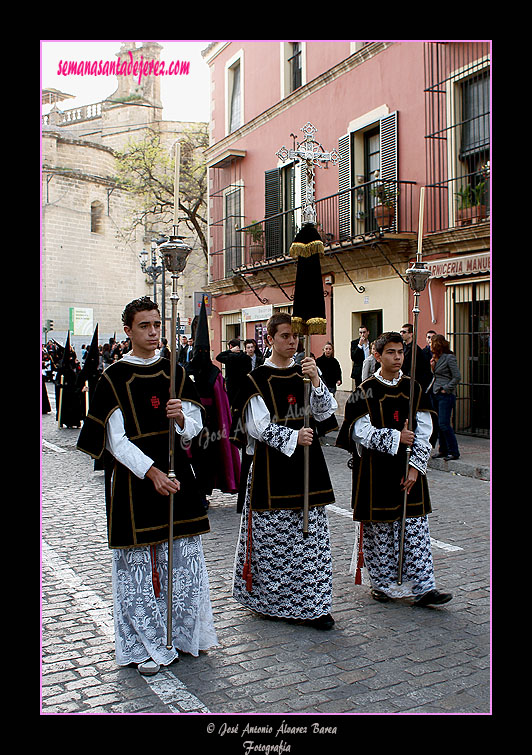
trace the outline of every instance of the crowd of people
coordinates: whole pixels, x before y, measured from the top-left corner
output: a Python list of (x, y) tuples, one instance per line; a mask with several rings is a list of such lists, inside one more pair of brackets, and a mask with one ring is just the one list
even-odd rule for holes
[(46, 381), (55, 383), (56, 409), (56, 418), (60, 427), (79, 428), (86, 414), (90, 397), (101, 374), (113, 363), (121, 359), (132, 347), (129, 339), (118, 341), (111, 337), (107, 343), (97, 345), (97, 329), (91, 345), (82, 344), (80, 359), (70, 341), (70, 333), (64, 346), (53, 339), (42, 345), (42, 414), (51, 413), (51, 408), (46, 387)]
[[(59, 366), (63, 357), (65, 348), (53, 339), (49, 339), (47, 343), (42, 345), (42, 371), (43, 377), (46, 382), (55, 382), (57, 375)], [(101, 373), (110, 364), (118, 360), (132, 348), (129, 339), (118, 341), (114, 338), (110, 338), (108, 343), (98, 345), (98, 372)], [(87, 358), (89, 347), (87, 344), (82, 344), (81, 351), (81, 358), (79, 358), (73, 346), (70, 346), (71, 360), (73, 367), (76, 372), (81, 372)]]
[[(332, 559), (326, 505), (334, 502), (334, 490), (319, 438), (339, 408), (335, 395), (343, 380), (332, 342), (326, 342), (320, 357), (306, 356), (300, 337), (293, 330), (290, 314), (275, 314), (267, 324), (266, 348), (262, 354), (255, 339), (234, 339), (215, 359), (225, 366), (225, 378), (212, 362), (204, 307), (190, 337), (182, 336), (177, 358), (175, 399), (169, 396), (170, 367), (168, 345), (160, 336), (161, 317), (157, 305), (146, 296), (127, 305), (123, 315), (125, 341), (105, 344), (94, 358), (93, 345), (83, 351), (79, 362), (68, 341), (64, 348), (51, 341), (43, 351), (43, 374), (55, 380), (63, 406), (66, 400), (66, 365), (74, 375), (72, 394), (97, 373), (89, 397), (90, 413), (80, 410), (77, 426), (81, 426), (77, 447), (94, 458), (96, 467), (105, 469), (109, 546), (113, 551), (113, 589), (117, 662), (121, 665), (135, 664), (142, 674), (153, 674), (178, 659), (180, 651), (195, 655), (217, 644), (201, 537), (209, 528), (207, 495), (215, 488), (237, 494), (241, 517), (232, 578), (234, 600), (258, 615), (327, 630), (332, 628)], [(460, 373), (447, 339), (431, 330), (424, 350), (414, 344), (411, 324), (371, 340), (369, 330), (362, 326), (351, 346), (355, 387), (347, 402), (336, 445), (349, 451), (353, 473), (352, 502), (356, 533), (352, 564), (356, 583), (369, 584), (371, 597), (380, 602), (406, 598), (413, 606), (442, 605), (453, 597), (436, 589), (428, 523), (431, 505), (425, 470), (439, 434), (439, 456), (458, 458), (459, 452), (451, 421)], [(167, 509), (153, 504), (168, 495), (175, 496), (173, 571), (170, 576)], [(170, 579), (179, 597), (173, 620), (172, 647), (167, 646), (167, 594)], [(180, 442), (175, 462), (175, 477), (169, 476), (168, 435), (171, 424)], [(412, 352), (417, 347), (412, 428), (408, 426)], [(397, 555), (403, 509), (403, 564), (398, 578)], [(307, 399), (304, 383), (311, 383)]]

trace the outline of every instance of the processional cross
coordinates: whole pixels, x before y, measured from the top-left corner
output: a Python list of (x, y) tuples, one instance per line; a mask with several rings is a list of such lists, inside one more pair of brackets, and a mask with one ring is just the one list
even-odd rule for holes
[(326, 151), (313, 137), (318, 130), (308, 121), (301, 129), (305, 136), (304, 140), (297, 144), (295, 149), (287, 149), (284, 145), (276, 154), (283, 162), (296, 158), (305, 171), (305, 194), (302, 205), (302, 224), (311, 223), (316, 224), (315, 193), (315, 185), (314, 166), (322, 167), (322, 163), (331, 162), (335, 165), (339, 160), (338, 150)]

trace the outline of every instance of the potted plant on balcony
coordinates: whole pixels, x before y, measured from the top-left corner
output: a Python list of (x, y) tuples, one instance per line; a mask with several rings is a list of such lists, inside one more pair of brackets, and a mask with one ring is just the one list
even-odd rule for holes
[(261, 223), (254, 221), (248, 228), (246, 232), (251, 238), (251, 242), (249, 246), (250, 257), (254, 264), (264, 258), (264, 245), (263, 241), (264, 233)]
[(473, 187), (469, 184), (460, 187), (460, 190), (454, 194), (458, 199), (458, 206), (457, 210), (458, 220), (457, 224), (460, 226), (468, 225), (472, 223), (478, 223), (486, 217), (487, 213), (486, 205), (484, 202), (486, 187), (486, 181), (482, 180)]
[(455, 194), (458, 202), (457, 211), (457, 225), (462, 226), (470, 224), (471, 220), (472, 194), (472, 188), (470, 184), (462, 185), (459, 190)]
[(395, 184), (387, 184), (381, 183), (370, 190), (371, 195), (375, 197), (377, 201), (374, 207), (374, 213), (375, 219), (380, 228), (387, 228), (393, 226), (397, 198), (399, 191)]
[(486, 181), (482, 180), (475, 185), (473, 189), (472, 223), (476, 223), (480, 222), (487, 217), (487, 208), (485, 203), (486, 185)]

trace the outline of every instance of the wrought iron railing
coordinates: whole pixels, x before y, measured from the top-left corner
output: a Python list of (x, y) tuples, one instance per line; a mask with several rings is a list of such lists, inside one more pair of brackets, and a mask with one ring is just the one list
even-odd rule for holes
[(443, 181), (427, 186), (426, 198), (427, 204), (425, 211), (427, 222), (426, 232), (430, 233), (484, 223), (490, 219), (490, 189), (489, 168), (487, 164), (479, 171)]
[[(317, 228), (327, 248), (383, 233), (416, 233), (417, 211), (414, 217), (414, 204), (418, 199), (414, 195), (415, 182), (373, 180), (316, 201)], [(233, 240), (231, 248), (214, 249), (211, 253), (211, 279), (216, 280), (231, 276), (233, 271), (242, 267), (288, 257), (290, 245), (301, 226), (302, 206), (238, 227), (237, 242)]]

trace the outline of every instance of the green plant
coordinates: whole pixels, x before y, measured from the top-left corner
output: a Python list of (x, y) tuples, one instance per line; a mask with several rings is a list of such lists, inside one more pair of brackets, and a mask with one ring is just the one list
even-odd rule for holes
[(246, 230), (246, 234), (250, 235), (253, 242), (258, 243), (262, 242), (263, 237), (264, 233), (261, 223), (257, 221), (253, 221), (253, 222)]
[(399, 189), (395, 184), (391, 183), (390, 184), (380, 183), (379, 185), (370, 189), (370, 194), (376, 198), (378, 203), (391, 208), (395, 207), (396, 200), (399, 194)]
[(465, 209), (483, 204), (485, 199), (486, 181), (484, 180), (477, 183), (474, 187), (469, 184), (460, 186), (459, 191), (455, 192), (455, 195), (458, 199), (458, 209)]
[(473, 205), (479, 205), (484, 204), (485, 200), (486, 181), (484, 180), (477, 183), (473, 189), (473, 200), (474, 198)]
[(464, 209), (468, 208), (472, 206), (472, 187), (468, 184), (465, 186), (461, 186), (459, 191), (455, 192), (455, 195), (458, 199), (458, 209)]

